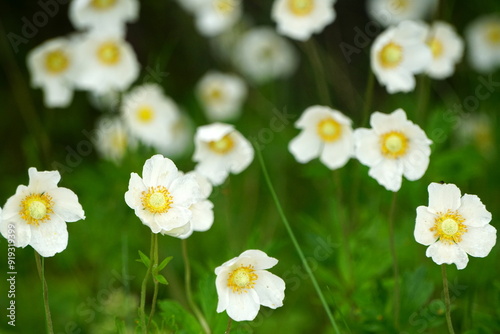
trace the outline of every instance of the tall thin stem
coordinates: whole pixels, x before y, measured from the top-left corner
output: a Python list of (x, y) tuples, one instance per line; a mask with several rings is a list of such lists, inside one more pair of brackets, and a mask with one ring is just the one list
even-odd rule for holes
[(394, 222), (395, 209), (396, 205), (397, 192), (393, 192), (392, 200), (389, 215), (389, 238), (390, 250), (393, 264), (394, 286), (394, 318), (395, 328), (399, 330), (400, 297), (400, 286), (399, 269), (397, 255), (395, 245)]
[(322, 104), (327, 104), (325, 105), (331, 106), (331, 101), (328, 89), (328, 85), (324, 74), (325, 70), (322, 64), (320, 56), (318, 52), (318, 47), (315, 43), (313, 39), (309, 39), (304, 45), (304, 48), (309, 60), (313, 66), (312, 66), (315, 78), (317, 89), (319, 94), (319, 98)]
[(446, 312), (446, 317), (448, 328), (450, 334), (455, 334), (451, 318), (451, 305), (449, 293), (448, 283), (446, 269), (446, 264), (442, 264), (441, 266), (442, 270), (443, 286), (445, 300)]
[(365, 92), (363, 108), (363, 112), (361, 122), (361, 126), (365, 126), (366, 125), (368, 121), (368, 117), (370, 109), (372, 106), (374, 87), (375, 78), (373, 73), (371, 69), (369, 69), (368, 79)]
[(44, 258), (42, 257), (35, 251), (35, 259), (38, 272), (42, 282), (42, 289), (45, 313), (47, 332), (49, 334), (54, 334), (49, 303), (48, 294), (48, 287), (45, 279), (44, 270)]
[[(143, 334), (147, 334), (148, 330), (148, 326), (146, 322), (145, 304), (146, 298), (147, 281), (148, 281), (152, 268), (152, 262), (151, 255), (150, 258), (150, 262), (141, 286), (141, 297), (140, 302), (139, 313), (142, 330)], [(150, 255), (153, 253), (154, 247), (154, 238), (155, 234), (151, 231), (151, 238)]]
[(190, 263), (187, 248), (187, 240), (183, 238), (182, 243), (182, 251), (185, 268), (185, 283), (186, 295), (189, 305), (199, 322), (203, 329), (206, 334), (210, 334), (211, 332), (210, 328), (205, 318), (194, 301), (192, 294), (191, 285), (191, 278)]
[(310, 278), (318, 296), (336, 334), (340, 334), (338, 327), (324, 296), (314, 275), (309, 265), (297, 240), (285, 215), (274, 188), (271, 181), (260, 150), (256, 149), (258, 159), (267, 185), (282, 221), (296, 250), (307, 273)]
[(227, 326), (224, 334), (230, 334), (232, 323), (232, 318), (229, 317)]
[[(154, 292), (152, 301), (152, 305), (149, 317), (148, 323), (148, 327), (149, 327), (155, 312), (157, 298), (158, 292), (158, 287), (159, 283), (155, 276), (155, 270), (151, 270), (153, 271), (151, 272), (154, 284)], [(152, 268), (157, 268), (158, 264), (158, 236), (157, 234), (153, 234), (153, 241), (152, 239), (153, 245), (153, 252), (150, 256), (150, 260), (152, 261)]]

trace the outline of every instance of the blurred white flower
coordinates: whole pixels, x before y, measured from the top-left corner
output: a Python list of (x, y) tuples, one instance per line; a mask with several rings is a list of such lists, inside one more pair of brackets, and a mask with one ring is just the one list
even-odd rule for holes
[(216, 287), (218, 298), (217, 313), (226, 311), (229, 317), (236, 321), (252, 321), (257, 315), (261, 305), (274, 309), (282, 306), (284, 297), (285, 283), (281, 278), (267, 271), (278, 263), (277, 259), (267, 256), (267, 254), (259, 250), (247, 250), (238, 256), (226, 262), (215, 269), (216, 279)]
[(432, 78), (437, 79), (444, 79), (454, 74), (455, 64), (459, 62), (463, 55), (464, 44), (460, 36), (456, 33), (454, 28), (448, 23), (437, 21), (429, 29), (427, 43), (431, 50), (432, 54), (432, 59), (425, 72)]
[(194, 14), (196, 10), (205, 0), (176, 0), (177, 3), (186, 11), (191, 14)]
[(135, 142), (129, 135), (121, 118), (117, 117), (103, 117), (99, 119), (96, 128), (96, 146), (97, 150), (102, 157), (106, 159), (111, 160), (117, 163), (121, 161), (127, 150), (130, 146), (134, 146)]
[(278, 78), (285, 78), (290, 76), (295, 70), (297, 66), (298, 60), (296, 53), (291, 44), (272, 29), (267, 27), (261, 27), (249, 30), (241, 37), (235, 48), (233, 61), (242, 73), (252, 80), (261, 83)]
[(144, 85), (136, 87), (124, 96), (121, 107), (121, 112), (125, 123), (132, 136), (137, 139), (146, 144), (154, 147), (161, 152), (167, 149), (171, 141), (174, 140), (173, 128), (180, 116), (178, 108), (174, 101), (170, 98), (164, 95), (160, 86), (156, 84), (144, 84)]
[(414, 74), (423, 72), (431, 62), (432, 54), (430, 49), (425, 42), (427, 35), (427, 30), (424, 24), (410, 21), (404, 21), (397, 26), (389, 28), (377, 37), (372, 46), (371, 51), (371, 67), (379, 82), (384, 85), (389, 93), (404, 92), (412, 91), (415, 87), (415, 81)]
[(193, 175), (182, 175), (171, 160), (159, 154), (152, 157), (146, 161), (143, 168), (142, 177), (135, 173), (131, 173), (128, 190), (125, 194), (125, 200), (128, 206), (134, 210), (137, 217), (155, 233), (167, 234), (178, 237), (191, 229), (190, 222), (193, 216), (190, 206), (201, 199), (201, 192), (199, 184)]
[(203, 76), (198, 83), (196, 89), (197, 97), (204, 109), (207, 117), (209, 121), (221, 121), (234, 120), (241, 114), (243, 101), (246, 97), (247, 89), (243, 80), (236, 75), (220, 73), (221, 72), (210, 71)]
[(78, 71), (75, 81), (78, 87), (100, 94), (104, 94), (111, 90), (115, 90), (122, 91), (128, 88), (137, 78), (139, 74), (139, 64), (132, 48), (126, 41), (114, 35), (106, 35), (86, 34), (80, 38), (76, 46), (75, 52), (78, 57), (78, 63), (76, 64)]
[(485, 113), (471, 113), (465, 121), (460, 122), (455, 131), (458, 143), (464, 145), (469, 144), (473, 144), (485, 158), (493, 158), (497, 153), (495, 138), (495, 133), (494, 124), (496, 124), (495, 120)]
[(193, 161), (197, 162), (195, 169), (197, 172), (204, 176), (214, 185), (219, 185), (223, 183), (230, 173), (239, 173), (246, 169), (253, 160), (254, 156), (254, 149), (247, 139), (231, 125), (222, 123), (215, 123), (198, 127), (195, 136), (195, 151), (193, 157)]
[(400, 108), (389, 114), (375, 112), (371, 115), (370, 122), (372, 129), (359, 128), (354, 131), (355, 147), (355, 155), (360, 162), (369, 167), (369, 175), (388, 190), (395, 192), (401, 188), (403, 174), (409, 180), (413, 181), (421, 178), (429, 165), (430, 147), (431, 142), (427, 137), (425, 133), (419, 126), (408, 120), (405, 112)]
[(84, 212), (76, 194), (69, 189), (56, 186), (62, 177), (58, 171), (38, 171), (34, 167), (28, 169), (29, 179), (29, 186), (19, 185), (15, 194), (7, 200), (0, 217), (0, 230), (3, 236), (8, 238), (9, 229), (15, 230), (14, 247), (24, 247), (30, 244), (42, 257), (50, 257), (66, 249), (68, 242), (68, 234), (66, 222), (74, 222), (85, 218)]
[(466, 27), (465, 34), (468, 46), (468, 57), (472, 67), (476, 70), (482, 72), (490, 72), (500, 66), (500, 16), (494, 14), (479, 17)]
[(340, 112), (325, 106), (311, 106), (306, 109), (295, 124), (296, 127), (302, 130), (300, 134), (291, 141), (289, 145), (289, 150), (298, 162), (305, 163), (317, 157), (330, 169), (336, 169), (344, 166), (354, 153), (354, 140), (351, 120)]
[(197, 29), (204, 36), (212, 37), (231, 29), (234, 24), (241, 18), (242, 12), (242, 0), (202, 0), (197, 3), (194, 11)]
[(429, 196), (429, 206), (418, 206), (414, 236), (417, 242), (427, 246), (426, 256), (431, 258), (437, 264), (455, 264), (458, 269), (464, 269), (468, 262), (468, 254), (475, 257), (486, 257), (496, 242), (496, 229), (489, 224), (492, 218), (492, 214), (488, 211), (477, 195), (464, 194), (462, 197), (460, 190), (455, 184), (445, 184), (431, 183), (428, 188)]
[(336, 14), (333, 7), (336, 0), (275, 0), (273, 4), (271, 16), (277, 24), (277, 31), (281, 34), (294, 39), (304, 41), (310, 38), (313, 33), (320, 33), (326, 26), (334, 21)]
[(173, 139), (169, 141), (162, 147), (158, 148), (160, 152), (166, 156), (171, 158), (183, 156), (188, 153), (189, 149), (193, 146), (194, 126), (192, 121), (189, 117), (185, 112), (180, 112), (178, 116), (174, 122), (170, 124), (169, 131)]
[(406, 20), (424, 20), (437, 6), (438, 2), (434, 0), (366, 0), (368, 14), (382, 25), (385, 26), (395, 25)]
[(27, 56), (27, 65), (31, 75), (31, 83), (32, 87), (39, 87), (43, 89), (44, 95), (44, 103), (46, 107), (65, 107), (69, 105), (72, 100), (73, 96), (75, 69), (75, 56), (73, 43), (67, 38), (61, 37), (46, 41), (29, 52)]
[(104, 33), (116, 33), (121, 36), (125, 36), (125, 23), (134, 21), (138, 18), (139, 8), (139, 0), (71, 0), (69, 7), (69, 18), (75, 28), (80, 29), (90, 29), (99, 34)]

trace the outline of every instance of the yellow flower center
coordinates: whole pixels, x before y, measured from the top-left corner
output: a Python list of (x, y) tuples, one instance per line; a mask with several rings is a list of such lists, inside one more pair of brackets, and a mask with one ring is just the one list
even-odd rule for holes
[(492, 24), (489, 28), (487, 34), (487, 40), (492, 44), (498, 46), (500, 43), (500, 24)]
[(150, 213), (157, 214), (166, 213), (170, 209), (173, 202), (172, 197), (167, 189), (163, 186), (157, 186), (155, 187), (149, 187), (147, 191), (142, 191), (142, 203), (144, 210), (148, 210)]
[(64, 71), (68, 68), (69, 64), (69, 59), (66, 53), (59, 49), (47, 53), (45, 57), (45, 67), (47, 71), (51, 74), (58, 74)]
[(50, 214), (53, 213), (53, 204), (52, 197), (45, 193), (41, 194), (33, 194), (29, 195), (22, 200), (20, 206), (21, 206), (20, 215), (28, 224), (38, 226), (39, 224), (50, 220)]
[(407, 9), (409, 4), (408, 0), (395, 0), (391, 1), (390, 5), (389, 5), (391, 9), (398, 11), (403, 11)]
[(408, 139), (405, 135), (400, 132), (396, 131), (393, 131), (386, 133), (381, 136), (381, 148), (382, 154), (386, 157), (393, 158), (397, 158), (405, 154), (408, 147)]
[(304, 16), (309, 14), (313, 11), (314, 7), (314, 0), (288, 0), (288, 5), (291, 12), (295, 15), (300, 16)]
[(443, 46), (442, 42), (438, 39), (437, 38), (433, 38), (427, 43), (431, 50), (432, 54), (435, 59), (439, 58), (443, 53)]
[(120, 132), (117, 132), (112, 135), (111, 142), (112, 147), (116, 149), (118, 151), (123, 152), (125, 149), (127, 145), (127, 137), (124, 133)]
[(379, 53), (379, 60), (382, 67), (387, 68), (393, 68), (397, 66), (402, 62), (403, 58), (403, 54), (402, 47), (394, 42), (389, 42), (391, 43), (386, 44)]
[(96, 9), (99, 10), (105, 10), (110, 8), (114, 6), (115, 5), (117, 0), (92, 0), (91, 2), (91, 6)]
[(234, 146), (234, 141), (231, 137), (229, 133), (228, 135), (226, 135), (222, 138), (218, 140), (209, 142), (208, 145), (211, 150), (218, 154), (225, 154), (231, 150)]
[(137, 119), (142, 123), (149, 123), (153, 120), (154, 116), (154, 110), (149, 106), (141, 106), (137, 111)]
[(223, 100), (224, 95), (222, 90), (218, 87), (213, 87), (207, 91), (205, 95), (206, 97), (207, 102), (217, 103)]
[(320, 121), (317, 126), (317, 132), (323, 141), (328, 142), (332, 142), (336, 140), (341, 136), (342, 132), (342, 128), (340, 124), (335, 120), (332, 118), (327, 118)]
[(220, 14), (226, 15), (230, 13), (234, 10), (237, 5), (237, 0), (217, 0), (213, 3), (216, 9)]
[(438, 218), (435, 219), (435, 224), (430, 230), (435, 233), (433, 235), (441, 241), (451, 244), (454, 242), (457, 243), (462, 240), (462, 236), (467, 230), (466, 226), (463, 223), (465, 220), (458, 212), (449, 210), (444, 214), (438, 212)]
[(227, 282), (227, 286), (232, 289), (233, 292), (238, 293), (247, 292), (247, 290), (253, 288), (258, 277), (254, 270), (252, 265), (247, 266), (241, 266), (234, 270), (230, 273)]
[(97, 56), (99, 61), (105, 65), (107, 66), (111, 66), (115, 65), (120, 61), (121, 55), (120, 47), (114, 42), (106, 42), (102, 44), (101, 44), (97, 51)]

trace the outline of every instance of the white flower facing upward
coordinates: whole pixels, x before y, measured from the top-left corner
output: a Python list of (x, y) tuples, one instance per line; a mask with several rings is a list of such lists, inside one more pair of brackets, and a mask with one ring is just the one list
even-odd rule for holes
[(91, 29), (98, 33), (106, 32), (117, 33), (124, 35), (125, 27), (125, 22), (133, 22), (138, 18), (139, 4), (138, 0), (72, 0), (69, 6), (69, 18), (76, 29)]
[(496, 242), (496, 229), (489, 224), (492, 218), (492, 214), (488, 211), (477, 195), (464, 194), (462, 197), (460, 190), (455, 184), (445, 184), (431, 183), (428, 188), (429, 196), (429, 206), (418, 206), (414, 235), (417, 242), (427, 246), (426, 256), (431, 257), (434, 262), (440, 265), (444, 263), (449, 264), (454, 263), (458, 269), (464, 269), (468, 262), (468, 254), (475, 257), (483, 257), (487, 256)]
[(241, 173), (253, 161), (254, 153), (253, 147), (247, 139), (231, 125), (222, 123), (215, 123), (208, 125), (200, 126), (195, 133), (195, 151), (192, 159), (197, 163), (195, 170), (199, 173), (204, 176), (214, 185), (219, 185), (223, 183), (230, 173)]
[(430, 149), (431, 142), (421, 128), (407, 119), (406, 113), (400, 108), (389, 114), (375, 112), (371, 115), (370, 122), (372, 129), (359, 128), (354, 131), (355, 147), (355, 155), (360, 162), (369, 167), (369, 175), (388, 190), (395, 192), (401, 188), (403, 174), (409, 180), (413, 181), (421, 178), (427, 169), (429, 163)]
[(112, 90), (122, 91), (128, 88), (137, 78), (139, 74), (139, 64), (132, 48), (126, 41), (116, 35), (98, 35), (91, 33), (83, 35), (78, 43), (75, 51), (78, 56), (78, 73), (75, 79), (75, 83), (79, 88), (100, 94), (104, 94)]
[(275, 0), (272, 9), (272, 19), (277, 22), (277, 31), (281, 34), (297, 40), (305, 41), (314, 33), (318, 33), (322, 31), (324, 27), (333, 22), (336, 16), (333, 6), (336, 0)]
[(179, 118), (180, 111), (174, 101), (170, 98), (164, 95), (160, 86), (156, 84), (145, 84), (135, 88), (124, 96), (121, 108), (121, 112), (125, 123), (131, 135), (146, 144), (154, 147), (161, 152), (165, 151), (170, 143), (174, 139), (172, 128)]
[(422, 20), (428, 16), (432, 10), (436, 8), (437, 0), (366, 0), (368, 14), (377, 21), (384, 26), (395, 25), (406, 20)]
[(298, 162), (305, 163), (317, 157), (330, 169), (336, 169), (344, 166), (354, 153), (354, 140), (352, 126), (352, 121), (347, 117), (338, 111), (325, 106), (311, 106), (305, 110), (299, 119), (294, 125), (303, 131), (289, 143), (289, 150)]
[(142, 223), (150, 227), (153, 233), (160, 233), (179, 237), (190, 231), (192, 228), (190, 224), (193, 214), (190, 209), (191, 205), (197, 202), (202, 197), (199, 184), (193, 175), (184, 175), (180, 173), (174, 163), (169, 159), (159, 154), (152, 157), (146, 161), (143, 167), (142, 178), (137, 173), (131, 173), (128, 190), (125, 194), (125, 201), (130, 208), (134, 209), (135, 213)]
[(468, 25), (465, 31), (468, 47), (468, 57), (471, 64), (474, 69), (480, 72), (490, 72), (500, 66), (500, 16), (493, 14), (491, 15), (481, 16)]
[(219, 298), (217, 308), (218, 313), (226, 311), (229, 317), (236, 321), (252, 321), (257, 315), (261, 305), (274, 309), (282, 306), (284, 297), (285, 283), (281, 278), (267, 271), (278, 263), (277, 259), (267, 256), (267, 254), (259, 250), (247, 250), (240, 255), (226, 262), (215, 269), (217, 294)]
[(65, 107), (69, 105), (73, 97), (75, 69), (75, 55), (73, 49), (73, 44), (68, 38), (60, 38), (52, 39), (43, 43), (29, 52), (27, 56), (27, 65), (31, 75), (31, 83), (32, 87), (39, 87), (43, 89), (44, 95), (44, 104), (48, 107)]
[(15, 194), (7, 200), (0, 217), (0, 230), (3, 236), (7, 238), (10, 225), (14, 225), (15, 237), (14, 246), (23, 248), (30, 244), (42, 257), (50, 257), (66, 249), (68, 242), (68, 234), (66, 222), (74, 222), (85, 218), (84, 212), (76, 194), (67, 188), (56, 186), (61, 178), (59, 171), (38, 171), (34, 167), (28, 169), (29, 179), (29, 186), (19, 185)]
[(451, 76), (454, 72), (455, 64), (459, 62), (463, 55), (464, 44), (461, 38), (450, 24), (437, 21), (430, 28), (427, 41), (432, 53), (432, 59), (425, 72), (432, 78), (437, 79), (443, 79)]
[(394, 27), (389, 28), (377, 37), (372, 46), (371, 51), (371, 67), (379, 82), (384, 85), (389, 93), (404, 92), (413, 91), (416, 85), (414, 75), (423, 72), (430, 64), (432, 58), (431, 49), (426, 45), (427, 29), (424, 24), (411, 21), (405, 21)]
[(242, 14), (242, 0), (200, 0), (194, 12), (198, 31), (203, 35), (208, 37), (212, 37), (231, 29), (234, 24), (239, 20)]
[(262, 83), (275, 79), (289, 77), (296, 69), (298, 62), (298, 58), (295, 51), (290, 42), (276, 33), (272, 28), (265, 27), (251, 29), (242, 35), (235, 47), (233, 61), (235, 65), (242, 73), (255, 82)]

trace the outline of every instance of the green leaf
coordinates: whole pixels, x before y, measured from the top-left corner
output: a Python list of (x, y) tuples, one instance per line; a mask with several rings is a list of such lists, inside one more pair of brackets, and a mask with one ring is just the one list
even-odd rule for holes
[(164, 330), (173, 330), (177, 334), (194, 334), (203, 333), (203, 330), (194, 316), (184, 308), (176, 301), (172, 300), (163, 300), (158, 302), (159, 307), (160, 311), (160, 316), (163, 318), (165, 326)]
[(166, 258), (158, 265), (158, 270), (160, 270), (164, 269), (169, 262), (173, 259), (173, 256), (170, 256)]
[(139, 250), (138, 252), (140, 257), (140, 259), (135, 260), (142, 263), (148, 268), (150, 265), (150, 259), (143, 253)]
[(154, 276), (157, 281), (162, 284), (167, 285), (168, 285), (168, 282), (164, 276), (160, 274), (158, 274)]

